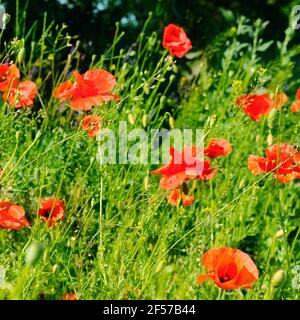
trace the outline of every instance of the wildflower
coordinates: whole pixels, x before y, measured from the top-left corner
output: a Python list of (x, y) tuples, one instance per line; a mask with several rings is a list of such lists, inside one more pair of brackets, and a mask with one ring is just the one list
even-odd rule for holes
[(197, 283), (200, 285), (207, 279), (213, 280), (218, 287), (227, 290), (242, 288), (252, 288), (252, 284), (258, 279), (258, 271), (256, 266), (250, 257), (245, 253), (237, 249), (226, 247), (216, 248), (208, 250), (202, 257), (202, 263), (203, 265), (209, 273), (205, 275), (200, 274), (197, 279)]
[(300, 110), (300, 100), (298, 101), (296, 101), (291, 104), (290, 108), (292, 112), (299, 112)]
[(75, 83), (69, 80), (55, 88), (53, 94), (55, 98), (62, 99), (70, 100), (70, 104), (72, 108), (79, 111), (82, 110), (90, 110), (94, 106), (102, 104), (104, 102), (112, 100), (119, 100), (121, 97), (109, 93), (115, 88), (116, 80), (112, 74), (107, 71), (100, 69), (95, 70), (90, 70), (82, 75), (77, 71), (74, 71), (73, 74), (75, 79)]
[(58, 99), (71, 99), (72, 97), (72, 91), (74, 87), (74, 83), (72, 81), (68, 80), (62, 84), (58, 86), (54, 89), (53, 96)]
[(183, 206), (190, 206), (194, 201), (194, 195), (188, 195), (183, 192), (180, 188), (175, 188), (177, 189), (172, 190), (167, 197), (167, 202), (173, 206), (177, 206), (182, 199)]
[(42, 220), (43, 221), (48, 224), (49, 228), (55, 225), (58, 220), (62, 220), (64, 217), (64, 206), (61, 200), (54, 198), (50, 198), (52, 199), (42, 199), (40, 208), (38, 211), (38, 216), (40, 216)]
[(89, 137), (93, 138), (97, 136), (97, 135), (100, 131), (100, 126), (103, 121), (103, 118), (95, 115), (89, 115), (84, 117), (82, 125), (82, 128), (85, 129)]
[(13, 64), (9, 65), (5, 64), (1, 64), (0, 67), (0, 92), (4, 92), (11, 89), (12, 88), (14, 88), (19, 81), (20, 77), (20, 72), (18, 68)]
[(226, 139), (220, 138), (214, 138), (209, 141), (208, 145), (204, 150), (204, 154), (210, 158), (213, 158), (221, 156), (225, 156), (231, 153), (232, 152), (232, 148), (230, 144)]
[(300, 179), (300, 154), (294, 146), (287, 144), (276, 144), (271, 146), (266, 149), (266, 157), (261, 157), (253, 155), (250, 155), (248, 159), (248, 167), (251, 172), (255, 175), (262, 174), (268, 172), (273, 172), (274, 178), (278, 180), (278, 182), (289, 182), (295, 179)]
[(160, 188), (171, 191), (166, 198), (171, 205), (176, 206), (182, 199), (183, 205), (188, 206), (194, 202), (194, 196), (189, 194), (187, 185), (185, 182), (192, 179), (209, 180), (216, 174), (217, 170), (210, 167), (211, 166), (210, 161), (196, 159), (202, 151), (194, 146), (192, 147), (188, 147), (178, 153), (174, 148), (170, 148), (171, 162), (154, 171), (150, 172), (150, 174), (158, 174), (162, 175), (160, 182)]
[(63, 296), (63, 300), (69, 300), (73, 301), (77, 300), (77, 297), (75, 293), (64, 293)]
[(276, 96), (272, 97), (271, 95), (266, 95), (270, 98), (269, 99), (273, 101), (274, 105), (274, 108), (275, 106), (277, 110), (281, 109), (284, 104), (288, 101), (288, 96), (283, 92), (279, 93), (277, 93)]
[(296, 96), (297, 100), (292, 103), (290, 107), (291, 111), (294, 112), (299, 112), (300, 110), (300, 88), (299, 88), (296, 93)]
[(267, 114), (272, 110), (274, 106), (274, 101), (270, 100), (268, 95), (247, 94), (242, 96), (237, 99), (236, 104), (237, 105), (242, 107), (242, 111), (246, 113), (251, 119), (255, 121), (259, 121), (260, 120), (262, 116)]
[(18, 205), (11, 202), (0, 202), (0, 228), (11, 229), (19, 230), (20, 229), (27, 226), (30, 226), (30, 224), (26, 218), (24, 209)]
[(124, 299), (127, 300), (136, 299), (140, 298), (140, 297), (142, 293), (140, 289), (132, 288), (133, 287), (128, 287), (124, 295)]
[(181, 153), (176, 151), (174, 148), (170, 148), (171, 161), (167, 164), (160, 168), (149, 173), (154, 174), (159, 174), (163, 176), (160, 181), (160, 186), (162, 189), (171, 190), (175, 189), (186, 181), (191, 179), (210, 180), (216, 174), (217, 170), (210, 167), (211, 166), (210, 161), (206, 160), (201, 161), (197, 159), (197, 155), (202, 151), (195, 147), (186, 147)]
[(36, 84), (31, 81), (27, 80), (22, 82), (21, 82), (15, 87), (6, 92), (2, 95), (3, 100), (8, 101), (8, 104), (14, 107), (14, 108), (18, 108), (31, 106), (34, 104), (34, 100), (37, 95), (37, 89)]
[(175, 56), (179, 58), (180, 58), (184, 57), (186, 53), (192, 49), (192, 44), (190, 40), (187, 36), (185, 32), (181, 27), (177, 26), (174, 24), (170, 24), (165, 27), (164, 31), (163, 40), (163, 46), (165, 49), (169, 49), (170, 53), (171, 56)]

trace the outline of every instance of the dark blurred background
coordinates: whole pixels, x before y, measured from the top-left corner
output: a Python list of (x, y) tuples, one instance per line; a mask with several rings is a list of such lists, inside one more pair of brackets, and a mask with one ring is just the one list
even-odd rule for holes
[[(25, 7), (27, 13), (26, 17), (27, 31), (36, 19), (42, 24), (44, 11), (47, 12), (48, 21), (54, 20), (58, 24), (65, 22), (69, 27), (69, 34), (79, 36), (82, 42), (82, 47), (88, 55), (102, 52), (112, 43), (115, 30), (115, 22), (119, 21), (122, 30), (126, 32), (122, 45), (129, 47), (136, 39), (150, 11), (154, 14), (150, 27), (162, 34), (163, 28), (167, 23), (172, 22), (183, 26), (192, 40), (195, 49), (201, 49), (217, 34), (234, 24), (237, 16), (242, 14), (252, 20), (259, 18), (271, 21), (264, 35), (265, 39), (283, 39), (284, 31), (288, 24), (288, 19), (292, 7), (298, 1), (278, 0), (268, 0), (264, 1), (256, 0), (239, 1), (233, 0), (229, 1), (219, 0), (102, 0), (19, 0), (20, 12), (24, 12)], [(14, 20), (15, 12), (15, 0), (1, 1)], [(14, 22), (8, 24), (9, 33), (14, 31)]]

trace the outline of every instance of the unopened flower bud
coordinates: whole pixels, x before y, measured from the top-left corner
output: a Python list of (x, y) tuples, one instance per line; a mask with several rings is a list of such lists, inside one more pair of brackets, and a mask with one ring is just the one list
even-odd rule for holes
[(275, 235), (275, 238), (278, 239), (283, 237), (284, 235), (284, 231), (281, 229), (277, 231)]
[(9, 23), (11, 17), (10, 14), (6, 13), (4, 13), (2, 19), (2, 29), (5, 29), (7, 24)]
[(285, 271), (281, 269), (279, 269), (279, 270), (275, 272), (271, 280), (271, 285), (274, 287), (276, 287), (282, 284), (282, 283), (285, 279)]
[(149, 177), (148, 174), (145, 178), (144, 183), (144, 187), (145, 191), (148, 191), (149, 189), (149, 185), (150, 185), (149, 181)]
[(175, 127), (175, 121), (173, 117), (171, 116), (170, 115), (169, 121), (169, 125), (171, 129), (174, 129)]
[(23, 61), (25, 52), (25, 48), (24, 47), (20, 49), (17, 56), (17, 61), (20, 65)]
[(268, 134), (267, 140), (268, 146), (271, 146), (273, 143), (273, 136), (271, 132)]
[(33, 241), (28, 247), (26, 251), (25, 260), (26, 265), (31, 266), (35, 265), (39, 260), (43, 254), (45, 249), (45, 247), (43, 244), (36, 241)]
[(148, 115), (144, 114), (142, 120), (142, 122), (145, 129), (147, 126), (147, 120), (148, 122), (147, 116)]
[(146, 95), (149, 95), (150, 91), (150, 87), (148, 83), (146, 82), (143, 87), (143, 89)]
[(128, 120), (131, 125), (133, 125), (135, 123), (135, 119), (133, 114), (131, 113), (129, 113), (128, 116)]
[(213, 127), (213, 126), (215, 123), (217, 119), (216, 115), (214, 114), (212, 114), (212, 115), (208, 117), (207, 121), (207, 125), (208, 124), (210, 128)]

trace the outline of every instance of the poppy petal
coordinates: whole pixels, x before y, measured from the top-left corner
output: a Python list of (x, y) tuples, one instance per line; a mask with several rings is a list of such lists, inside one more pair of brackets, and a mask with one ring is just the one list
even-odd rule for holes
[(182, 172), (177, 173), (177, 174), (169, 176), (163, 176), (160, 181), (160, 188), (168, 190), (172, 190), (176, 188), (184, 182), (186, 178), (186, 174), (183, 172)]

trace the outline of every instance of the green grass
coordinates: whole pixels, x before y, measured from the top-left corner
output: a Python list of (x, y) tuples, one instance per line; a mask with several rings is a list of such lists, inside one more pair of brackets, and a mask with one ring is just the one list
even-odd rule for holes
[[(219, 35), (206, 49), (176, 63), (162, 50), (160, 36), (145, 27), (132, 50), (128, 51), (118, 46), (119, 39), (126, 36), (120, 32), (116, 34), (111, 48), (101, 55), (93, 57), (90, 67), (108, 69), (118, 78), (116, 91), (123, 99), (119, 102), (114, 102), (94, 108), (92, 112), (105, 118), (105, 127), (117, 130), (119, 121), (129, 121), (128, 128), (145, 128), (145, 114), (148, 118), (145, 129), (149, 132), (154, 128), (169, 128), (169, 118), (174, 116), (176, 128), (204, 128), (206, 139), (217, 137), (229, 139), (234, 151), (227, 157), (211, 161), (219, 171), (212, 181), (196, 183), (195, 202), (191, 207), (172, 207), (166, 201), (164, 191), (159, 189), (159, 177), (147, 175), (158, 165), (100, 165), (96, 158), (99, 142), (95, 139), (90, 139), (79, 126), (84, 113), (78, 113), (51, 97), (52, 88), (66, 78), (69, 72), (76, 68), (83, 72), (80, 61), (80, 43), (69, 56), (65, 50), (75, 40), (66, 35), (66, 29), (56, 28), (45, 19), (43, 37), (35, 39), (35, 26), (21, 37), (22, 24), (17, 26), (20, 41), (1, 44), (2, 62), (8, 57), (16, 61), (24, 79), (29, 77), (32, 66), (38, 70), (31, 78), (38, 84), (39, 94), (35, 107), (14, 110), (1, 100), (0, 111), (0, 168), (5, 169), (5, 174), (0, 177), (1, 199), (16, 202), (24, 207), (32, 226), (18, 231), (0, 229), (0, 265), (6, 272), (6, 278), (0, 289), (0, 299), (39, 299), (42, 294), (48, 299), (58, 299), (66, 292), (75, 292), (80, 299), (123, 299), (129, 287), (141, 291), (141, 295), (132, 295), (137, 299), (298, 299), (300, 290), (292, 287), (293, 267), (300, 264), (299, 207), (300, 182), (296, 181), (284, 185), (276, 183), (271, 175), (253, 177), (247, 167), (247, 159), (250, 154), (264, 155), (268, 135), (272, 133), (274, 143), (285, 142), (299, 146), (299, 114), (294, 114), (288, 109), (299, 83), (294, 73), (294, 60), (300, 52), (300, 46), (289, 47), (292, 31), (289, 27), (284, 43), (264, 45), (259, 39), (266, 25), (259, 21), (252, 25), (242, 17), (236, 26)], [(196, 283), (197, 274), (205, 272), (201, 264), (201, 257), (206, 250), (220, 246), (236, 247), (248, 253), (259, 268), (260, 276), (253, 290), (223, 291), (208, 281), (199, 287)], [(265, 86), (274, 92), (284, 90), (290, 97), (289, 103), (280, 111), (276, 121), (266, 117), (260, 123), (255, 123), (233, 104), (240, 94)], [(65, 219), (54, 228), (49, 228), (35, 216), (40, 198), (60, 197), (66, 205)], [(33, 240), (46, 246), (41, 259), (32, 267), (25, 264), (26, 249)], [(272, 276), (279, 269), (285, 270), (287, 276), (281, 286), (274, 288), (270, 284)], [(275, 57), (271, 60), (265, 55), (270, 49)], [(284, 235), (278, 239), (276, 232), (284, 229)], [(19, 55), (24, 45), (26, 49), (24, 56)]]

